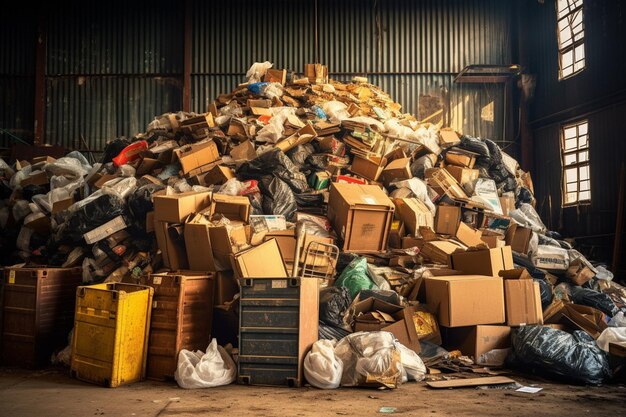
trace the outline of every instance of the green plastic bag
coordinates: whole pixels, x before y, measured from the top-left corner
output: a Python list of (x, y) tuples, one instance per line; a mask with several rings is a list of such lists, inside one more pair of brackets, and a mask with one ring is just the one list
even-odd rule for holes
[(369, 278), (366, 258), (360, 257), (353, 260), (342, 272), (335, 284), (338, 287), (346, 287), (349, 291), (353, 300), (361, 290), (368, 289), (376, 289), (377, 287), (373, 281)]

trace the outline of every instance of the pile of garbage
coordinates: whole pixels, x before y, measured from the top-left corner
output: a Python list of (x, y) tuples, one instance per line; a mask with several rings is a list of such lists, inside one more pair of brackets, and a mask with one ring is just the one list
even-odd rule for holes
[[(305, 376), (311, 384), (324, 388), (361, 385), (393, 387), (407, 379), (422, 380), (428, 368), (460, 357), (482, 366), (514, 366), (589, 383), (601, 383), (611, 378), (610, 343), (625, 344), (623, 313), (626, 309), (626, 291), (605, 267), (589, 261), (557, 233), (547, 230), (536, 211), (531, 176), (494, 142), (416, 120), (382, 90), (359, 77), (347, 84), (329, 79), (325, 65), (307, 64), (303, 77), (277, 69), (267, 62), (254, 64), (247, 73), (248, 80), (229, 93), (219, 95), (204, 114), (181, 112), (158, 115), (141, 135), (109, 141), (99, 162), (91, 163), (76, 150), (61, 158), (40, 157), (10, 165), (0, 159), (0, 255), (2, 265), (83, 266), (83, 282), (139, 282), (142, 276), (162, 270), (217, 271), (218, 277), (217, 306), (225, 311), (237, 310), (236, 279), (257, 275), (252, 265), (242, 269), (236, 259), (251, 253), (282, 271), (306, 268), (308, 262), (292, 255), (297, 226), (306, 225), (305, 239), (339, 247), (339, 261), (324, 265), (326, 277), (320, 296), (319, 337), (305, 361)], [(204, 356), (189, 351), (181, 359), (192, 386), (204, 386), (193, 367)], [(489, 332), (497, 342), (480, 347), (480, 332)], [(212, 344), (210, 357), (229, 356)], [(223, 330), (217, 341), (226, 345), (229, 333)], [(271, 241), (281, 249), (274, 253), (266, 244)]]

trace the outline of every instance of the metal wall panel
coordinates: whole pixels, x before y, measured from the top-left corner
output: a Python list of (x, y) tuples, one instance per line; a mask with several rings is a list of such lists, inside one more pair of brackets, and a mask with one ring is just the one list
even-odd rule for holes
[(181, 107), (181, 82), (178, 78), (146, 77), (64, 77), (50, 79), (47, 83), (48, 97), (46, 107), (46, 133), (47, 143), (60, 144), (70, 149), (86, 149), (80, 140), (82, 134), (91, 150), (102, 150), (107, 140), (122, 136), (129, 136), (145, 131), (148, 124), (156, 116), (166, 112), (178, 111)]
[[(19, 11), (7, 10), (0, 28), (0, 127), (25, 141), (30, 142), (33, 138), (34, 108), (33, 100), (34, 94), (34, 79), (35, 57), (36, 24), (28, 14)], [(0, 132), (0, 147), (10, 147), (14, 140), (4, 132)]]

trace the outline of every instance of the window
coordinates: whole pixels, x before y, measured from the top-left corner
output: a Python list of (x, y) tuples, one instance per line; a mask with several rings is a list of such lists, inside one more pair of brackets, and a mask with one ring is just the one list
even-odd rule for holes
[(588, 121), (584, 120), (570, 125), (561, 126), (561, 147), (563, 174), (563, 205), (574, 205), (578, 204), (589, 203), (591, 198), (590, 181), (589, 146)]
[(557, 14), (557, 24), (559, 67), (559, 80), (564, 79), (574, 75), (585, 68), (584, 28), (583, 17), (583, 0), (556, 0)]

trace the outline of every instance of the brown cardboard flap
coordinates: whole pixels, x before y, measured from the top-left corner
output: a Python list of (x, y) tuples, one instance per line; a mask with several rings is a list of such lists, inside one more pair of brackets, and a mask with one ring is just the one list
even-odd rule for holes
[(275, 278), (288, 277), (288, 275), (278, 244), (274, 238), (253, 248), (235, 255), (234, 254), (233, 263), (239, 278)]

